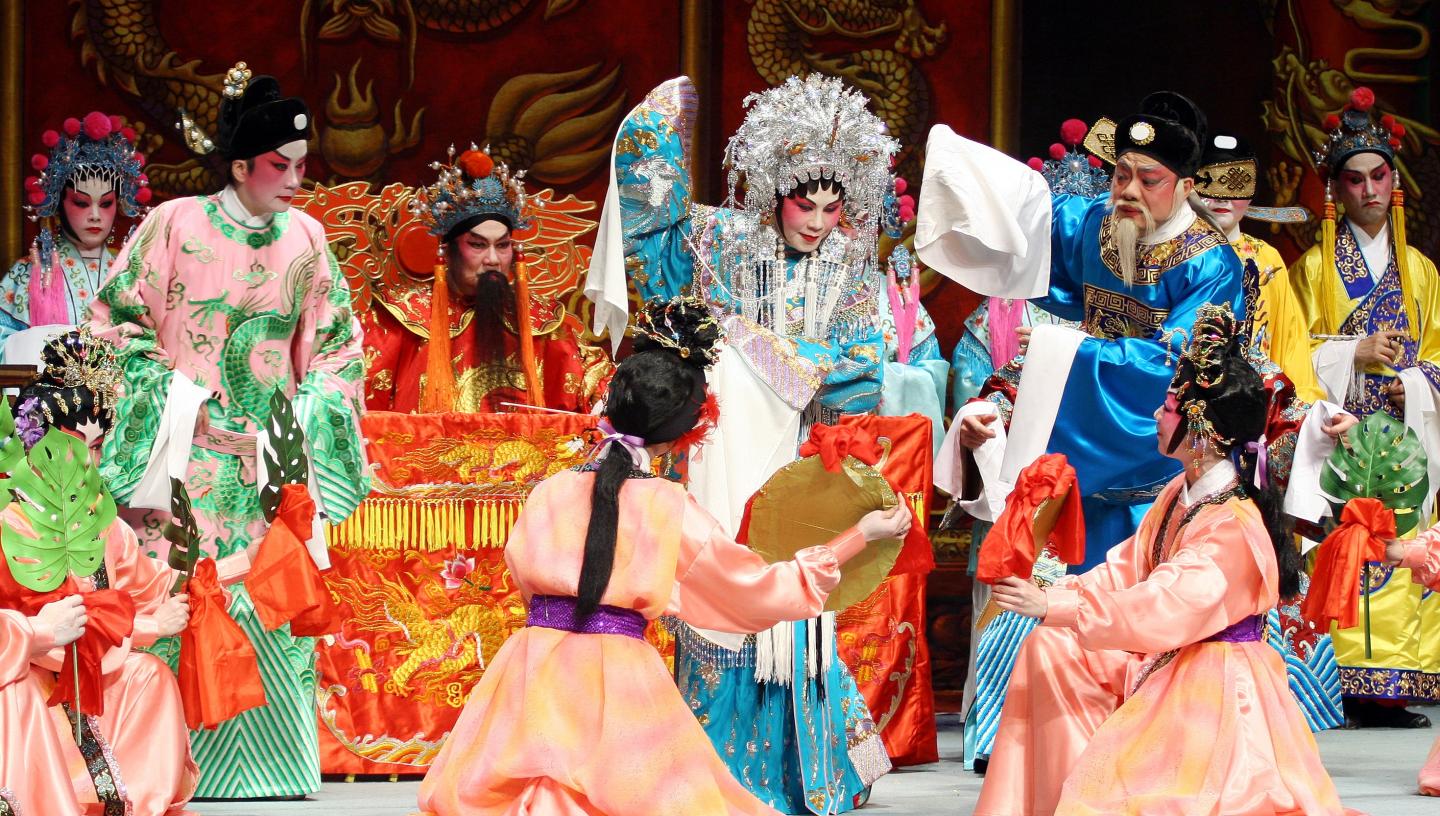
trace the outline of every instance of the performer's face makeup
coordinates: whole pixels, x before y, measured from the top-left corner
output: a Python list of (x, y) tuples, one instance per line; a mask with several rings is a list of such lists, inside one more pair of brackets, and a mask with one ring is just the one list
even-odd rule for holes
[(1193, 179), (1183, 179), (1158, 161), (1139, 153), (1127, 152), (1119, 157), (1111, 183), (1111, 199), (1116, 215), (1146, 226), (1146, 212), (1155, 224), (1164, 223), (1174, 212), (1176, 207), (1193, 187)]
[(1174, 391), (1168, 391), (1166, 397), (1165, 403), (1153, 413), (1157, 423), (1157, 448), (1162, 454), (1173, 458), (1179, 442), (1174, 436), (1180, 432), (1181, 418), (1178, 396)]
[(90, 178), (79, 181), (65, 189), (63, 200), (64, 217), (72, 235), (81, 251), (87, 253), (101, 249), (111, 232), (116, 216), (116, 195), (111, 183), (99, 178)]
[(1367, 152), (1354, 155), (1347, 160), (1337, 175), (1335, 190), (1347, 218), (1365, 228), (1377, 227), (1387, 218), (1394, 184), (1394, 176), (1390, 166), (1379, 153)]
[(1251, 204), (1251, 199), (1222, 199), (1202, 198), (1201, 201), (1224, 231), (1228, 233), (1236, 228)]
[(789, 247), (804, 253), (813, 252), (837, 225), (841, 217), (844, 205), (843, 192), (837, 187), (826, 188), (822, 187), (808, 195), (793, 195), (783, 199), (780, 208), (780, 219), (784, 241)]
[(503, 221), (488, 220), (482, 222), (456, 239), (454, 244), (458, 262), (452, 272), (452, 288), (459, 294), (466, 297), (475, 295), (480, 277), (487, 272), (496, 272), (509, 278), (513, 266), (515, 250), (510, 228)]
[(253, 162), (237, 161), (232, 163), (232, 172), (238, 197), (252, 215), (260, 215), (288, 210), (294, 195), (298, 192), (305, 175), (307, 156), (307, 147), (305, 141), (296, 141), (254, 158)]

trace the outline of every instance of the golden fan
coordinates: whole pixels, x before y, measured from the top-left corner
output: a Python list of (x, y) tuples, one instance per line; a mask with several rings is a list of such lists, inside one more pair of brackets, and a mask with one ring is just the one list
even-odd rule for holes
[[(1032, 534), (1035, 556), (1035, 562), (1038, 568), (1043, 553), (1051, 533), (1057, 525), (1069, 491), (1043, 501), (1036, 510), (1033, 518)], [(975, 626), (975, 631), (978, 636), (1001, 611), (992, 597), (986, 604)], [(1048, 587), (1049, 581), (1039, 584)]]
[[(892, 508), (898, 501), (896, 494), (878, 470), (849, 455), (844, 459), (838, 472), (826, 471), (818, 454), (794, 462), (778, 470), (752, 498), (748, 531), (749, 546), (770, 564), (792, 559), (800, 550), (825, 543), (856, 524), (868, 511)], [(901, 538), (871, 541), (861, 553), (841, 566), (841, 582), (830, 594), (824, 610), (836, 612), (865, 599), (879, 586), (896, 562), (902, 545)]]

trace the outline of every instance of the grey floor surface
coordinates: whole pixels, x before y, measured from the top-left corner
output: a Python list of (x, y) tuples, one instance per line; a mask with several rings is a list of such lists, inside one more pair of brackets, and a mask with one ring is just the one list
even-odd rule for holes
[[(1440, 816), (1440, 799), (1414, 795), (1416, 774), (1438, 732), (1434, 728), (1420, 731), (1381, 730), (1324, 732), (1318, 738), (1324, 760), (1346, 805), (1374, 816)], [(871, 802), (858, 813), (893, 814), (950, 814), (966, 816), (972, 811), (982, 780), (960, 768), (961, 735), (958, 717), (943, 714), (940, 718), (940, 763), (895, 771), (877, 783)], [(356, 816), (402, 816), (415, 812), (418, 781), (381, 782), (328, 782), (309, 801), (277, 803), (196, 803), (191, 807), (199, 813), (232, 816), (290, 816), (294, 814)], [(1430, 717), (1440, 722), (1440, 709), (1428, 709)]]

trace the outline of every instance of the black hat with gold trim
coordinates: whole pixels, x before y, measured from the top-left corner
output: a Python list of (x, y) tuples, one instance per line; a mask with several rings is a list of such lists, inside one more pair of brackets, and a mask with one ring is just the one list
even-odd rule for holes
[(1132, 151), (1141, 153), (1157, 160), (1182, 177), (1192, 177), (1200, 165), (1203, 146), (1207, 136), (1207, 120), (1202, 110), (1184, 95), (1168, 91), (1149, 94), (1142, 100), (1139, 112), (1121, 121), (1116, 128), (1114, 140), (1116, 157)]
[(1216, 133), (1208, 136), (1202, 153), (1201, 166), (1195, 173), (1195, 190), (1201, 197), (1230, 200), (1251, 199), (1255, 196), (1258, 173), (1258, 164), (1255, 150), (1242, 136), (1224, 133)]

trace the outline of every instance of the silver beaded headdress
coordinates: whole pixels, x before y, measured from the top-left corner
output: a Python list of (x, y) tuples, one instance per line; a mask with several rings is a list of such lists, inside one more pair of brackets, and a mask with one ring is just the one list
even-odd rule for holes
[(889, 168), (900, 144), (886, 134), (885, 122), (868, 110), (868, 98), (839, 79), (815, 73), (802, 80), (793, 75), (781, 86), (747, 96), (743, 105), (749, 110), (740, 128), (728, 143), (724, 157), (728, 166), (729, 206), (736, 203), (736, 190), (742, 176), (745, 183), (744, 208), (756, 212), (774, 211), (776, 196), (783, 197), (802, 184), (819, 179), (837, 180), (845, 189), (846, 212), (857, 229), (869, 229), (872, 239), (887, 196), (893, 194), (894, 182)]

